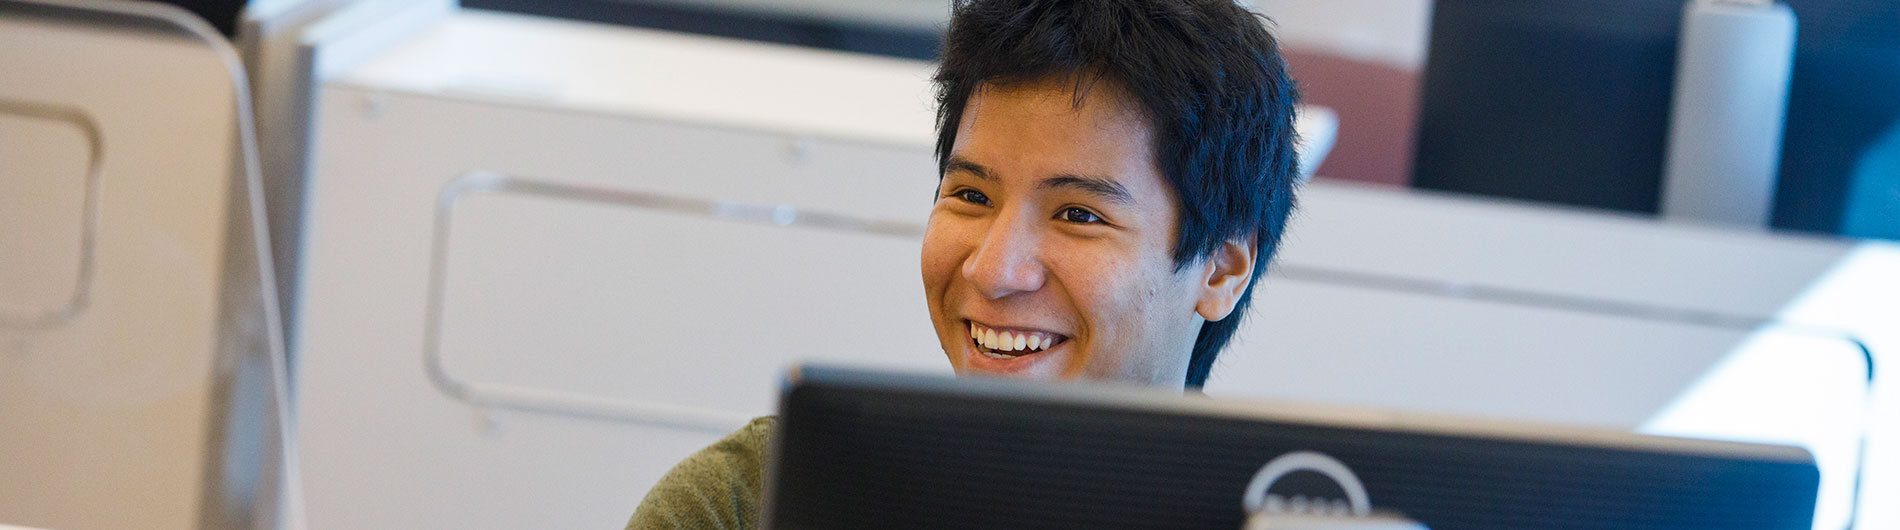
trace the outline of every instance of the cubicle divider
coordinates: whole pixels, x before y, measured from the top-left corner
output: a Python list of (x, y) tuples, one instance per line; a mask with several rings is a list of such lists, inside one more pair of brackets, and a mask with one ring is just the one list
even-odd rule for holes
[[(332, 84), (324, 89), (305, 249), (298, 398), (312, 528), (491, 527), (611, 527), (623, 524), (645, 491), (673, 463), (753, 417), (771, 413), (778, 371), (792, 360), (810, 358), (942, 371), (938, 358), (913, 354), (933, 342), (914, 266), (919, 249), (915, 235), (893, 235), (878, 226), (920, 226), (934, 183), (891, 175), (929, 175), (933, 166), (924, 150), (751, 131), (383, 92)], [(469, 119), (509, 126), (478, 129), (452, 125)]]
[(287, 522), (282, 497), (290, 439), (283, 361), (246, 83), (236, 52), (205, 23), (180, 9), (159, 4), (76, 0), (0, 0), (0, 153), (0, 449), (0, 522), (66, 530), (134, 528), (183, 529), (277, 528)]

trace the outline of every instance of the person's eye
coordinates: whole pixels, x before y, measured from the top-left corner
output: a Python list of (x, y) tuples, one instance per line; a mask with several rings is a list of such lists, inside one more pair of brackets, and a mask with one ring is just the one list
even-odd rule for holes
[(1058, 214), (1058, 218), (1064, 221), (1079, 224), (1094, 224), (1103, 222), (1101, 218), (1093, 212), (1080, 207), (1069, 207), (1064, 209)]
[(973, 189), (965, 188), (952, 192), (951, 195), (956, 198), (973, 204), (986, 206), (990, 204), (989, 198), (980, 192)]

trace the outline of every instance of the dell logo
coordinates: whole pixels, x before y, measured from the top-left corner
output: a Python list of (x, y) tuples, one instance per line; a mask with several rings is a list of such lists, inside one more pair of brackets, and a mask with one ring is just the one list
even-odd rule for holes
[[(1353, 472), (1340, 461), (1324, 454), (1312, 451), (1297, 451), (1284, 454), (1266, 463), (1251, 480), (1244, 494), (1244, 506), (1249, 513), (1269, 513), (1364, 517), (1371, 513), (1371, 505), (1364, 486)], [(1297, 492), (1274, 491), (1274, 486), (1294, 472), (1315, 472), (1328, 479), (1345, 493), (1342, 500), (1329, 488), (1319, 491)]]

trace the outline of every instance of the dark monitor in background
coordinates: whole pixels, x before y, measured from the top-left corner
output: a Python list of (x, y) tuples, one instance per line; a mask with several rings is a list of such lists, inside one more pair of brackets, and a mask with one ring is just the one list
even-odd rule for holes
[[(1399, 517), (1438, 530), (1476, 530), (1540, 528), (1681, 530), (1723, 528), (1770, 530), (1811, 528), (1819, 474), (1806, 450), (1788, 447), (1679, 439), (1590, 430), (1358, 410), (1267, 405), (1137, 389), (963, 379), (806, 367), (795, 369), (781, 403), (779, 426), (766, 487), (765, 528), (776, 530), (884, 528), (934, 529), (1099, 528), (1148, 529), (1241, 529), (1253, 512), (1371, 514), (1387, 522)], [(1372, 528), (1418, 528), (1387, 523)]]
[[(460, 0), (461, 7), (568, 19), (833, 50), (925, 60), (936, 59), (940, 45), (942, 28), (893, 25), (847, 18), (795, 14), (786, 7), (798, 5), (798, 1), (725, 0), (721, 2), (668, 0)], [(817, 2), (822, 8), (817, 11), (846, 11), (852, 4), (842, 2)], [(872, 5), (879, 0), (862, 0), (861, 4)]]
[[(1414, 183), (1420, 187), (1642, 213), (1657, 212), (1674, 76), (1677, 41), (1685, 0), (1436, 0), (1424, 79)], [(1797, 40), (1772, 225), (1779, 228), (1900, 239), (1900, 221), (1884, 223), (1882, 217), (1900, 215), (1900, 3), (1892, 0), (1784, 0), (1796, 14)]]

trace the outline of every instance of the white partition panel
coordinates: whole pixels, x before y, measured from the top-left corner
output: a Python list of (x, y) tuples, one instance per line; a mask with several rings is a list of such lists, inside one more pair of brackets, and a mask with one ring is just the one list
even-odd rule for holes
[(210, 27), (180, 8), (153, 4), (62, 0), (0, 1), (0, 522), (70, 530), (275, 528), (283, 432), (275, 311), (271, 311), (256, 182), (247, 129), (248, 109), (236, 55)]
[[(43, 19), (3, 17), (0, 26), (0, 65), (8, 101), (73, 108), (97, 124), (102, 145), (72, 146), (72, 130), (38, 141), (31, 134), (0, 139), (23, 148), (60, 139), (53, 156), (1, 178), (20, 194), (0, 198), (40, 220), (1, 227), (26, 248), (58, 252), (48, 263), (18, 263), (19, 257), (5, 258), (10, 270), (15, 264), (52, 273), (42, 284), (23, 277), (12, 281), (58, 292), (7, 292), (7, 306), (51, 318), (27, 318), (0, 325), (0, 521), (60, 528), (121, 528), (129, 523), (181, 530), (196, 527), (213, 403), (211, 398), (219, 274), (231, 155), (231, 86), (217, 57), (187, 39), (154, 42), (150, 35), (48, 24)], [(73, 194), (86, 194), (87, 171), (25, 172), (64, 166), (74, 150), (99, 149), (103, 171), (95, 232), (83, 231), (85, 207), (72, 205)], [(167, 107), (149, 106), (150, 98), (124, 97), (122, 70), (153, 68), (188, 96)], [(82, 283), (83, 246), (98, 246), (94, 278)], [(81, 70), (68, 61), (97, 61), (97, 66)], [(166, 307), (170, 318), (153, 318), (151, 308)], [(199, 153), (188, 159), (168, 159), (170, 152)], [(37, 203), (40, 192), (53, 192), (49, 203)]]
[[(302, 283), (299, 399), (311, 528), (521, 527), (613, 527), (622, 525), (647, 488), (675, 462), (751, 416), (771, 413), (779, 368), (795, 359), (815, 358), (944, 371), (921, 301), (917, 235), (933, 195), (935, 168), (927, 147), (655, 118), (628, 111), (589, 112), (484, 94), (430, 94), (380, 88), (355, 79), (329, 84), (321, 93)], [(713, 421), (677, 422), (680, 414), (648, 413), (670, 407), (712, 411)], [(455, 183), (484, 174), (518, 185), (463, 189)], [(439, 338), (443, 384), (430, 378), (430, 342)], [(431, 334), (431, 304), (441, 304), (440, 332)], [(819, 53), (815, 64), (838, 67)]]
[[(790, 360), (813, 357), (941, 369), (938, 358), (915, 354), (932, 342), (914, 266), (918, 250), (915, 234), (891, 234), (796, 221), (844, 217), (915, 226), (930, 199), (932, 166), (924, 153), (858, 144), (811, 142), (794, 163), (784, 136), (496, 106), (332, 86), (325, 94), (323, 157), (312, 190), (300, 396), (312, 528), (599, 526), (622, 523), (642, 493), (670, 464), (751, 416), (770, 414), (778, 369)], [(510, 411), (540, 402), (512, 400), (520, 393), (713, 410), (731, 420), (680, 425), (670, 417), (620, 413), (613, 421)], [(765, 218), (611, 201), (613, 191), (746, 211), (743, 205), (793, 205), (787, 227)], [(502, 188), (459, 192), (451, 185), (472, 171), (491, 170), (561, 177), (507, 177), (580, 193), (548, 195)], [(439, 340), (440, 366), (450, 384), (468, 385), (480, 407), (431, 383), (426, 363), (430, 340)], [(510, 125), (451, 133), (469, 119)], [(508, 459), (532, 454), (553, 465), (504, 465)], [(459, 497), (493, 497), (484, 510), (469, 510)], [(440, 303), (440, 332), (431, 338), (429, 306)], [(381, 101), (378, 113), (364, 113), (365, 97)], [(442, 268), (431, 265), (439, 237)], [(478, 477), (444, 485), (442, 477)]]

